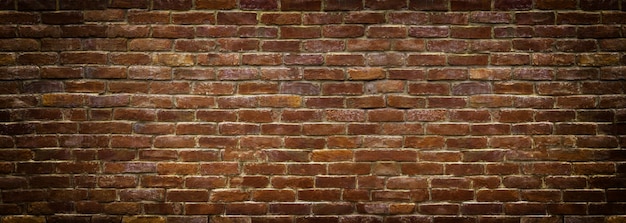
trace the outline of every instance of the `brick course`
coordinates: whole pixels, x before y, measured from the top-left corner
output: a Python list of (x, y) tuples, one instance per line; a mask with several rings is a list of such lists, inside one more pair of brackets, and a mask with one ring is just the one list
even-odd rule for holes
[(150, 0), (4, 0), (0, 5), (0, 223), (36, 222), (199, 222), (473, 222), (625, 222), (626, 208), (626, 0)]

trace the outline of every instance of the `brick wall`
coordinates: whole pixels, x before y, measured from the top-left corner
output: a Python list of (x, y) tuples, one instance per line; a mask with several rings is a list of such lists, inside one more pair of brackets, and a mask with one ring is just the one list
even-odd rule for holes
[(4, 0), (0, 2), (0, 177), (0, 222), (122, 222), (126, 223), (231, 222), (464, 222), (481, 223), (498, 222), (626, 222), (626, 88), (626, 0), (130, 0)]

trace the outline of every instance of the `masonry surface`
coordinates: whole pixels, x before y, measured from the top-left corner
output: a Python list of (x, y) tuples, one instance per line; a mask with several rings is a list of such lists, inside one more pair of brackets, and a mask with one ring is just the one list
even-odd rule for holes
[(616, 0), (93, 0), (1, 0), (0, 10), (0, 223), (86, 222), (161, 223), (258, 222), (424, 222), (428, 223), (553, 222), (626, 222), (626, 1)]

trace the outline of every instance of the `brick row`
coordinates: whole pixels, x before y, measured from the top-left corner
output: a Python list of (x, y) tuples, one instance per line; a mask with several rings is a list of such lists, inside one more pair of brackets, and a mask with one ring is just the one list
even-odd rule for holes
[[(622, 120), (620, 111), (615, 118), (608, 117), (613, 113), (605, 110), (624, 107), (623, 97), (618, 95), (598, 96), (567, 96), (547, 97), (553, 94), (562, 94), (569, 89), (549, 89), (556, 91), (540, 97), (526, 97), (520, 95), (477, 94), (473, 95), (427, 96), (428, 93), (446, 90), (447, 85), (424, 84), (410, 85), (414, 87), (429, 87), (425, 89), (414, 90), (415, 96), (392, 95), (388, 96), (360, 96), (363, 85), (342, 83), (323, 85), (325, 91), (330, 93), (326, 96), (303, 96), (286, 94), (266, 95), (198, 96), (133, 96), (105, 97), (80, 94), (44, 94), (43, 97), (6, 95), (0, 97), (2, 108), (19, 110), (7, 111), (5, 120), (13, 120), (9, 115), (13, 114), (38, 120), (87, 120), (87, 111), (92, 115), (91, 120), (168, 121), (209, 121), (213, 120), (204, 109), (220, 109), (211, 112), (220, 112), (233, 113), (227, 109), (251, 109), (257, 107), (264, 111), (271, 108), (294, 109), (302, 108), (339, 110), (360, 109), (370, 109), (367, 120), (388, 122), (397, 121), (422, 121), (412, 118), (417, 109), (429, 108), (425, 112), (438, 109), (483, 109), (487, 108), (504, 110), (512, 108), (520, 109), (522, 114), (533, 116), (530, 112), (536, 114), (534, 119), (528, 120), (543, 121), (559, 120), (563, 121), (574, 120), (571, 116), (575, 114), (575, 109), (601, 109), (598, 113), (601, 122), (613, 120)], [(459, 93), (471, 94), (473, 90), (479, 91), (485, 87), (478, 85), (476, 89), (469, 85), (467, 89), (460, 88), (468, 85), (459, 85)], [(593, 112), (581, 111), (588, 121)], [(559, 119), (553, 119), (552, 116), (559, 113), (567, 115)], [(545, 87), (562, 87), (551, 83)], [(92, 109), (78, 109), (89, 105)], [(392, 115), (389, 117), (379, 117), (382, 115)], [(233, 120), (225, 117), (223, 121)], [(302, 120), (309, 120), (305, 116)], [(185, 109), (198, 109), (197, 111)], [(458, 117), (455, 121), (463, 119)], [(601, 117), (603, 111), (605, 117)], [(483, 122), (488, 120), (477, 120)], [(436, 119), (441, 121), (446, 119)]]
[[(599, 24), (606, 26), (624, 23), (624, 13), (620, 11), (574, 11), (565, 12), (555, 11), (512, 12), (508, 11), (482, 11), (456, 12), (377, 11), (366, 12), (358, 11), (328, 13), (314, 12), (263, 12), (219, 11), (205, 10), (189, 12), (109, 9), (105, 10), (80, 11), (66, 10), (54, 12), (23, 12), (7, 11), (0, 16), (0, 24), (22, 24), (26, 26), (16, 28), (23, 34), (36, 34), (41, 32), (59, 35), (63, 33), (73, 35), (67, 31), (90, 31), (82, 35), (102, 35), (106, 30), (111, 34), (129, 34), (135, 37), (150, 35), (148, 24), (154, 26), (155, 35), (185, 36), (194, 32), (191, 26), (212, 24), (218, 27), (203, 26), (202, 30), (211, 31), (223, 30), (227, 32), (218, 35), (229, 35), (249, 33), (245, 32), (260, 29), (253, 27), (237, 27), (233, 25), (266, 25), (272, 27), (268, 30), (277, 30), (273, 26), (286, 26), (285, 31), (302, 29), (306, 30), (313, 28), (321, 30), (313, 25), (331, 25), (323, 28), (324, 33), (348, 37), (354, 34), (364, 34), (363, 25), (381, 26), (379, 24), (400, 25), (440, 25), (444, 27), (448, 25), (456, 26), (481, 24), (485, 25), (504, 24), (510, 24), (521, 25), (522, 30), (553, 35), (566, 36), (577, 31), (568, 27), (559, 27), (554, 25), (577, 25), (603, 28)], [(377, 31), (402, 31), (396, 27), (383, 28), (378, 27), (372, 29), (372, 33), (383, 34)], [(114, 23), (112, 26), (107, 26), (92, 24), (98, 22)], [(459, 32), (464, 27), (457, 27), (452, 32), (458, 35), (465, 35)], [(35, 24), (41, 24), (52, 25), (42, 30)], [(472, 27), (471, 30), (476, 31), (489, 27)], [(126, 22), (133, 26), (114, 24), (118, 22)], [(297, 27), (292, 25), (311, 25), (311, 27)], [(349, 32), (345, 34), (335, 32), (341, 30)], [(434, 33), (442, 31), (434, 27)], [(527, 25), (537, 25), (537, 27), (524, 27)], [(559, 30), (568, 32), (558, 34)], [(169, 26), (168, 24), (179, 25), (183, 26)], [(276, 32), (269, 32), (276, 36)], [(178, 33), (171, 31), (183, 31)]]
[(266, 0), (260, 1), (248, 0), (226, 1), (192, 0), (173, 1), (163, 0), (137, 1), (123, 0), (108, 1), (99, 0), (89, 4), (73, 0), (58, 0), (41, 3), (14, 1), (7, 1), (2, 5), (2, 9), (9, 10), (32, 11), (72, 10), (100, 10), (109, 8), (114, 9), (119, 8), (123, 9), (132, 8), (160, 10), (186, 10), (199, 9), (218, 10), (239, 9), (243, 10), (290, 11), (313, 11), (378, 10), (408, 9), (413, 10), (448, 11), (513, 10), (524, 11), (533, 9), (548, 10), (557, 9), (561, 10), (576, 9), (592, 11), (599, 10), (616, 10), (620, 8), (620, 1), (597, 2), (590, 0), (567, 0), (555, 2), (546, 0), (533, 1), (529, 0), (516, 1), (508, 0), (499, 0), (491, 1), (479, 0), (475, 1), (447, 0), (435, 2), (422, 2), (417, 0), (401, 1), (384, 0), (386, 1), (368, 0), (342, 1), (338, 0), (315, 0), (303, 2), (295, 0)]

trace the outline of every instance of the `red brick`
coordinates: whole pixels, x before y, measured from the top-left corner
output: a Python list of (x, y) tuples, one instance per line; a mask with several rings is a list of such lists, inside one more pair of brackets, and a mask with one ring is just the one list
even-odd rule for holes
[(227, 162), (223, 162), (221, 163), (214, 163), (202, 164), (200, 167), (200, 173), (210, 175), (229, 175), (238, 174), (240, 170), (237, 163)]
[(449, 28), (444, 26), (413, 26), (415, 27), (410, 27), (408, 31), (408, 35), (411, 37), (424, 38), (447, 37), (448, 37), (449, 33)]
[(57, 54), (41, 53), (26, 53), (28, 54), (24, 54), (18, 55), (17, 59), (17, 63), (25, 65), (37, 65), (50, 64), (48, 65), (54, 64), (58, 61), (58, 57)]
[(462, 108), (466, 106), (467, 102), (464, 98), (428, 98), (427, 100), (428, 108)]
[(184, 210), (185, 208), (186, 213), (196, 215), (201, 215), (218, 214), (223, 213), (224, 209), (224, 205), (222, 204), (211, 204), (195, 203), (191, 203), (189, 204), (185, 204)]
[(386, 19), (385, 20), (385, 16), (383, 13), (373, 12), (350, 12), (345, 15), (344, 20), (346, 23), (353, 24), (374, 24), (383, 23)]
[(349, 124), (348, 127), (348, 134), (355, 135), (364, 135), (379, 134), (380, 132), (380, 126), (377, 124)]
[(242, 57), (242, 64), (245, 65), (258, 65), (263, 66), (280, 65), (282, 62), (282, 56), (278, 54), (244, 54)]
[(189, 25), (192, 24), (214, 24), (215, 22), (215, 14), (211, 12), (183, 12), (181, 13), (172, 13), (171, 16), (172, 23), (177, 24)]
[(505, 214), (545, 214), (546, 210), (546, 206), (545, 204), (535, 203), (509, 203), (504, 205), (504, 210)]
[(252, 199), (255, 201), (262, 201), (266, 202), (271, 201), (278, 201), (282, 202), (295, 201), (295, 192), (292, 190), (255, 190), (252, 195)]
[(344, 108), (344, 99), (340, 98), (328, 97), (318, 97), (316, 98), (310, 98), (305, 101), (305, 106), (308, 108)]
[[(394, 12), (390, 14), (389, 15), (389, 22), (395, 24), (410, 24), (414, 25), (421, 24), (425, 24), (429, 21), (429, 17), (427, 13), (419, 12)], [(405, 32), (406, 34), (406, 29)]]
[(274, 137), (254, 136), (250, 136), (248, 137), (242, 137), (240, 140), (240, 147), (243, 149), (254, 149), (258, 148), (262, 149), (273, 148), (279, 148), (281, 145), (282, 140), (280, 138)]
[(106, 55), (101, 53), (73, 52), (68, 52), (64, 53), (60, 53), (60, 62), (64, 64), (105, 64), (107, 60)]
[(462, 40), (430, 40), (432, 41), (428, 41), (428, 45), (427, 49), (430, 51), (440, 52), (453, 53), (457, 53), (466, 51), (469, 46), (469, 45), (466, 41)]
[(448, 63), (451, 65), (461, 65), (465, 66), (478, 65), (487, 65), (488, 63), (488, 56), (486, 55), (466, 55), (462, 56), (449, 56), (448, 59)]
[(257, 9), (270, 10), (277, 9), (278, 7), (278, 2), (275, 0), (260, 0), (262, 1), (256, 0), (244, 0), (240, 2), (240, 8), (245, 9)]
[(337, 13), (315, 12), (306, 12), (308, 13), (304, 13), (303, 20), (303, 24), (310, 25), (336, 24), (338, 24), (342, 23), (343, 19), (343, 15), (341, 13)]
[(412, 151), (404, 150), (387, 150), (383, 151), (371, 150), (359, 150), (355, 152), (355, 161), (381, 161), (385, 160), (388, 161), (414, 161), (417, 157), (417, 153)]
[(292, 40), (267, 40), (261, 42), (261, 48), (263, 51), (274, 52), (299, 52), (301, 43), (300, 41)]
[(52, 10), (56, 9), (56, 2), (38, 1), (19, 1), (17, 5), (19, 10), (24, 11), (33, 11), (44, 10), (44, 11), (48, 10)]
[(120, 191), (120, 200), (125, 201), (138, 201), (142, 200), (155, 201), (164, 201), (165, 194), (165, 190), (161, 189), (126, 189)]
[(288, 169), (287, 173), (291, 175), (301, 175), (305, 176), (310, 175), (321, 175), (326, 174), (326, 166), (322, 164), (290, 164), (289, 166), (288, 164)]
[(293, 95), (273, 95), (269, 96), (261, 96), (259, 99), (259, 106), (263, 107), (278, 108), (294, 108), (301, 107), (302, 103), (302, 98), (301, 96)]
[(343, 51), (345, 47), (344, 41), (336, 40), (306, 40), (303, 44), (303, 49), (308, 52), (326, 52)]
[(490, 10), (491, 8), (491, 3), (490, 1), (480, 0), (464, 1), (456, 0), (451, 0), (450, 2), (451, 6), (451, 10), (457, 11), (472, 10)]
[(321, 9), (322, 5), (322, 1), (320, 0), (298, 1), (300, 0), (283, 0), (285, 1), (281, 1), (281, 10), (286, 11), (318, 11)]
[(363, 26), (359, 25), (331, 25), (327, 26), (323, 26), (322, 29), (322, 34), (324, 37), (335, 38), (351, 38), (363, 36), (365, 32), (365, 28)]
[(293, 54), (288, 55), (284, 56), (284, 63), (288, 65), (319, 65), (323, 64), (323, 57), (322, 55), (312, 54), (297, 54), (299, 55)]
[(370, 26), (367, 30), (367, 37), (372, 38), (403, 38), (407, 36), (407, 31), (405, 27), (389, 26)]
[(152, 37), (159, 38), (190, 38), (194, 36), (194, 30), (189, 27), (175, 26), (153, 26), (153, 28)]
[(234, 9), (236, 6), (236, 2), (231, 1), (227, 0), (196, 0), (196, 8), (199, 9)]
[(258, 75), (258, 71), (253, 69), (244, 68), (238, 69), (232, 68), (234, 69), (227, 68), (218, 70), (217, 74), (217, 78), (220, 80), (247, 80), (256, 79)]
[(324, 10), (330, 11), (339, 10), (358, 10), (363, 9), (363, 2), (359, 0), (351, 0), (347, 1), (343, 0), (326, 0), (325, 2), (325, 6)]
[[(372, 65), (401, 65), (405, 63), (406, 56), (398, 54), (380, 54), (378, 55), (373, 55), (368, 57), (368, 59)], [(397, 40), (392, 43), (392, 49), (400, 51), (425, 51), (425, 44), (424, 40), (400, 39), (402, 40)], [(383, 62), (372, 63), (379, 60), (385, 61)], [(444, 61), (439, 63), (445, 63)]]
[(330, 215), (337, 214), (335, 215), (347, 214), (352, 213), (354, 210), (354, 205), (349, 204), (345, 203), (321, 203), (313, 206), (312, 209), (313, 213), (319, 215)]
[(66, 24), (77, 24), (83, 22), (83, 15), (81, 12), (75, 11), (62, 11), (58, 12), (46, 12), (42, 13), (41, 17), (42, 23), (47, 24), (53, 24), (57, 25)]
[(409, 3), (409, 8), (413, 10), (418, 10), (447, 11), (448, 9), (449, 0), (437, 1), (432, 1), (434, 2), (428, 1), (410, 0)]
[(487, 39), (491, 37), (491, 28), (489, 27), (452, 27), (450, 31), (450, 37), (454, 38), (473, 39)]
[(198, 189), (194, 190), (168, 190), (166, 195), (167, 201), (174, 202), (205, 202), (209, 200), (209, 194), (207, 190), (203, 190)]
[(154, 9), (163, 10), (188, 10), (192, 8), (192, 1), (190, 0), (155, 0), (153, 3), (153, 7)]
[(410, 54), (407, 59), (407, 63), (408, 65), (419, 66), (432, 66), (443, 65), (447, 62), (445, 56), (441, 55), (427, 54)]
[(270, 25), (294, 25), (301, 24), (302, 20), (302, 18), (300, 14), (296, 13), (265, 13), (263, 14), (262, 14), (260, 19), (262, 23)]
[(423, 214), (438, 215), (448, 215), (460, 213), (459, 212), (460, 209), (458, 204), (447, 204), (437, 203), (433, 203), (431, 204), (420, 204), (418, 207), (418, 212)]
[(511, 47), (511, 42), (507, 41), (497, 40), (477, 40), (470, 43), (470, 46), (469, 51), (486, 52), (504, 52), (508, 51)]
[(536, 2), (536, 7), (539, 9), (575, 9), (577, 6), (577, 1), (571, 0), (541, 0)]
[(405, 178), (401, 177), (393, 177), (388, 179), (387, 183), (387, 187), (391, 189), (408, 189), (427, 188), (428, 183), (426, 179)]
[(533, 31), (530, 27), (519, 26), (515, 27), (498, 27), (494, 28), (494, 36), (497, 38), (519, 38), (535, 36), (535, 35), (540, 36), (569, 36), (565, 33), (559, 33), (559, 31), (567, 31), (571, 32), (575, 30), (561, 29), (555, 29), (552, 27), (545, 27), (547, 28), (542, 27), (538, 28), (538, 32)]
[(299, 190), (298, 193), (298, 197), (300, 200), (309, 201), (338, 201), (340, 200), (341, 192), (340, 190), (330, 189), (308, 189), (306, 190)]
[(394, 214), (410, 214), (414, 212), (415, 212), (415, 207), (417, 207), (417, 205), (408, 203), (404, 203), (400, 204), (391, 204), (389, 207), (389, 213)]
[(280, 27), (281, 38), (286, 39), (306, 39), (317, 38), (321, 37), (321, 30), (319, 27), (309, 26), (297, 26), (299, 27), (291, 26), (283, 26), (285, 27)]
[(276, 176), (278, 177), (273, 177), (271, 181), (272, 186), (276, 188), (309, 188), (313, 186), (314, 182), (313, 178), (311, 177), (288, 176)]
[[(196, 28), (196, 36), (199, 37), (236, 37), (238, 33), (238, 30), (236, 26), (226, 25), (217, 25), (213, 26), (200, 26)], [(228, 41), (224, 42), (227, 43)]]
[(378, 51), (389, 50), (391, 46), (391, 42), (390, 40), (382, 39), (353, 39), (347, 41), (347, 50), (350, 51)]
[(432, 189), (431, 194), (432, 200), (437, 201), (465, 201), (473, 199), (474, 195), (473, 191), (472, 190), (460, 189)]
[(128, 20), (130, 24), (165, 24), (169, 23), (169, 15), (170, 13), (166, 11), (129, 11), (128, 15)]
[(618, 2), (614, 1), (599, 1), (599, 2), (587, 0), (582, 0), (580, 3), (580, 8), (583, 10), (616, 10), (619, 6), (618, 7)]
[(519, 12), (515, 14), (515, 16), (517, 24), (522, 25), (549, 25), (554, 24), (555, 20), (555, 14), (552, 12)]
[(322, 85), (322, 91), (324, 95), (359, 95), (363, 93), (363, 85), (359, 83), (327, 83)]
[[(255, 163), (251, 163), (246, 165), (245, 164), (244, 171), (248, 174), (283, 174), (287, 172), (287, 168), (285, 165), (279, 164), (273, 164)], [(278, 150), (275, 150), (271, 152), (278, 151)]]
[(469, 126), (465, 124), (430, 124), (426, 126), (426, 129), (427, 133), (431, 134), (450, 135), (465, 135), (470, 132), (469, 131)]
[(248, 39), (220, 39), (219, 38), (218, 43), (220, 47), (220, 51), (228, 51), (226, 52), (232, 51), (236, 52), (243, 51), (248, 51), (257, 50), (259, 47), (259, 42), (258, 40)]
[(146, 39), (142, 38), (140, 39), (132, 39), (129, 43), (129, 49), (132, 51), (163, 51), (170, 50), (172, 47), (172, 41), (167, 39)]
[(347, 70), (348, 78), (352, 80), (366, 80), (381, 79), (385, 77), (386, 76), (384, 70), (383, 70), (379, 68), (359, 68), (355, 69), (349, 69)]
[(263, 38), (274, 38), (278, 37), (278, 28), (270, 27), (240, 27), (238, 31), (238, 36), (244, 38), (250, 38), (254, 37)]
[(467, 82), (466, 83), (462, 83), (454, 85), (453, 85), (451, 90), (453, 95), (469, 95), (482, 94), (486, 94), (491, 93), (491, 86), (485, 83)]
[(372, 10), (391, 9), (400, 9), (405, 8), (407, 7), (406, 2), (402, 1), (403, 2), (399, 2), (391, 0), (382, 0), (384, 1), (376, 0), (366, 0), (365, 3), (365, 8), (374, 9)]
[[(262, 188), (266, 187), (269, 183), (269, 181), (268, 177), (262, 176), (245, 176), (243, 177), (239, 177), (231, 178), (230, 180), (230, 184), (235, 187), (245, 187)], [(245, 192), (248, 193), (250, 192)]]

